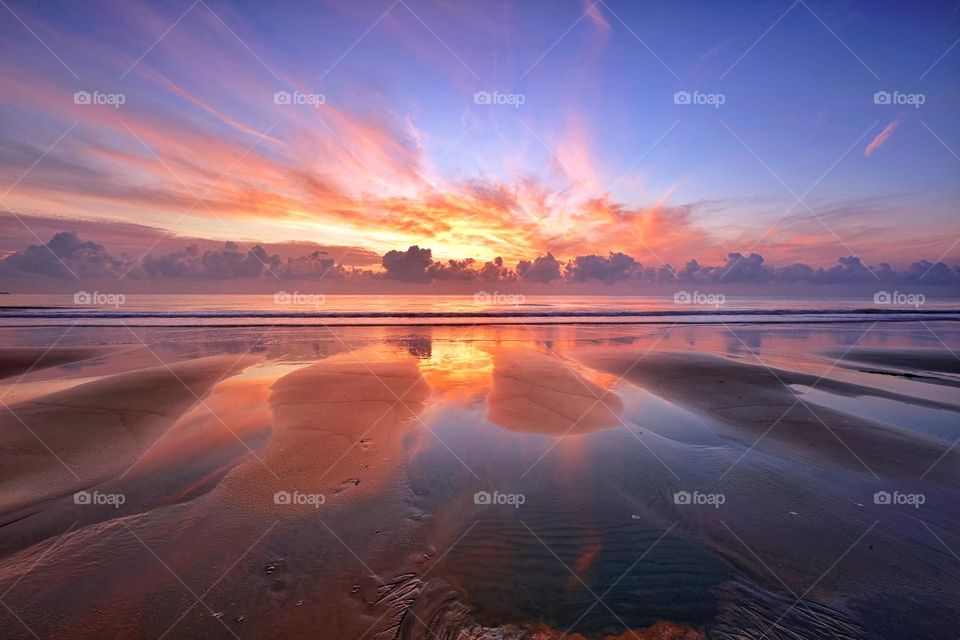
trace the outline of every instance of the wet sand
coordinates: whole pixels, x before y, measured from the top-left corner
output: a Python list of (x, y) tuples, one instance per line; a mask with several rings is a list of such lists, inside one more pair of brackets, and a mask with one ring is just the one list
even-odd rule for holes
[[(874, 396), (934, 409), (956, 410), (957, 405), (930, 401), (838, 381), (824, 377), (773, 368), (761, 360), (731, 360), (716, 355), (684, 352), (647, 354), (611, 352), (583, 355), (586, 362), (634, 382), (674, 403), (692, 408), (711, 417), (732, 436), (740, 437), (748, 444), (763, 436), (761, 452), (770, 448), (778, 455), (787, 455), (787, 450), (776, 450), (777, 443), (787, 445), (791, 457), (819, 458), (854, 471), (906, 480), (918, 477), (943, 453), (942, 444), (903, 429), (897, 429), (863, 420), (822, 407), (810, 408), (788, 385), (804, 385), (846, 396)], [(958, 476), (960, 458), (949, 456), (929, 475), (929, 479), (952, 485)], [(897, 360), (892, 353), (888, 358), (902, 367), (912, 360)], [(917, 357), (916, 361), (929, 362), (928, 358)], [(822, 375), (829, 375), (827, 364)]]
[(157, 366), (107, 377), (25, 402), (13, 403), (0, 419), (0, 444), (5, 454), (0, 474), (5, 490), (0, 499), (0, 509), (13, 510), (36, 500), (54, 498), (91, 486), (120, 473), (150, 446), (183, 412), (196, 403), (219, 380), (240, 370), (256, 358), (235, 359), (228, 355)]
[(43, 369), (92, 358), (103, 353), (103, 349), (82, 348), (52, 347), (48, 348), (28, 347), (10, 347), (0, 348), (0, 379), (12, 376), (22, 375), (30, 371)]
[(579, 435), (618, 424), (616, 417), (623, 407), (619, 397), (614, 393), (588, 380), (555, 356), (531, 351), (519, 353), (503, 349), (494, 354), (493, 391), (486, 396), (490, 420), (510, 430), (558, 436)]
[[(836, 366), (837, 333), (807, 328), (756, 328), (731, 341), (724, 328), (510, 328), (441, 329), (288, 330), (266, 342), (240, 331), (217, 349), (159, 332), (150, 339), (169, 369), (104, 329), (76, 330), (87, 346), (31, 372), (17, 387), (21, 397), (0, 420), (0, 601), (4, 638), (297, 637), (401, 639), (615, 639), (956, 637), (960, 627), (958, 505), (960, 402), (953, 375), (923, 330), (898, 323), (862, 340), (878, 373)], [(905, 408), (873, 420), (818, 404), (810, 388), (841, 400)], [(874, 502), (877, 492), (924, 497), (921, 505)], [(76, 490), (124, 498), (120, 504), (76, 502)], [(936, 430), (919, 430), (904, 417), (923, 414), (938, 423)], [(960, 344), (956, 329), (937, 325), (946, 344)], [(46, 393), (56, 379), (83, 382)], [(887, 369), (916, 373), (915, 379), (890, 378)], [(719, 496), (723, 503), (696, 503), (696, 496)]]
[(841, 358), (846, 361), (864, 363), (917, 372), (927, 371), (960, 374), (960, 358), (946, 349), (898, 349), (894, 348), (880, 349), (852, 348), (848, 351), (840, 352), (829, 352), (833, 357)]

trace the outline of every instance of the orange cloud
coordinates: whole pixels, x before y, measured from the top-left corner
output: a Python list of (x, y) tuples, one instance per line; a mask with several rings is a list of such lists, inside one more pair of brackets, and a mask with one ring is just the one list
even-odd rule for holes
[(378, 117), (365, 117), (325, 103), (322, 109), (277, 109), (259, 104), (278, 122), (265, 137), (252, 119), (225, 114), (220, 107), (153, 71), (144, 70), (138, 75), (165, 89), (179, 110), (131, 99), (123, 110), (77, 107), (64, 89), (14, 76), (0, 78), (12, 90), (1, 99), (41, 108), (55, 123), (80, 119), (80, 123), (17, 188), (7, 201), (24, 209), (127, 220), (134, 210), (140, 222), (157, 226), (176, 225), (175, 231), (226, 239), (245, 237), (264, 242), (304, 239), (368, 248), (380, 252), (413, 244), (432, 247), (437, 258), (462, 257), (519, 259), (552, 251), (561, 258), (613, 250), (688, 255), (690, 244), (706, 237), (690, 221), (688, 210), (657, 203), (640, 208), (613, 201), (605, 190), (590, 150), (590, 135), (584, 123), (574, 117), (561, 140), (547, 143), (557, 149), (556, 171), (542, 180), (516, 171), (510, 177), (446, 180), (437, 176), (424, 153), (423, 136), (410, 121), (377, 108)]

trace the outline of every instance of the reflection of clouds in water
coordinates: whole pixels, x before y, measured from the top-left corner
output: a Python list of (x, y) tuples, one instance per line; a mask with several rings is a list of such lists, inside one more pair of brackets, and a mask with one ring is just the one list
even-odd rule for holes
[(435, 393), (450, 394), (450, 393), (475, 395), (483, 393), (491, 386), (494, 366), (492, 356), (485, 350), (480, 348), (472, 342), (433, 341), (430, 356), (419, 360), (420, 372)]
[[(470, 339), (461, 332), (454, 340), (439, 340), (428, 337), (403, 339), (402, 344), (406, 350), (417, 356), (421, 373), (435, 392), (449, 393), (457, 389), (470, 394), (484, 393), (491, 387), (496, 366), (494, 351), (507, 361), (519, 361), (530, 358), (538, 359), (543, 355), (548, 363), (556, 363), (556, 367), (572, 376), (578, 376), (603, 388), (611, 386), (616, 380), (616, 376), (589, 368), (559, 352), (552, 355), (544, 352), (544, 346), (549, 350), (560, 343), (549, 340), (538, 342), (528, 334), (519, 333), (514, 337), (523, 339), (493, 343), (479, 335), (474, 339)], [(582, 385), (577, 391), (585, 391)]]
[[(594, 589), (623, 577), (606, 599), (627, 626), (638, 628), (661, 616), (703, 626), (763, 633), (795, 599), (782, 591), (765, 591), (773, 562), (789, 589), (806, 590), (830, 563), (849, 550), (843, 569), (823, 577), (823, 587), (779, 623), (799, 637), (860, 636), (858, 622), (815, 601), (837, 593), (870, 593), (884, 587), (898, 596), (882, 602), (865, 599), (865, 617), (883, 612), (912, 624), (923, 610), (956, 616), (955, 580), (929, 563), (946, 553), (920, 524), (905, 518), (895, 534), (873, 523), (873, 483), (844, 447), (810, 415), (802, 426), (817, 448), (840, 455), (817, 463), (828, 472), (810, 475), (808, 440), (779, 439), (794, 417), (788, 414), (752, 454), (744, 454), (756, 440), (725, 428), (765, 430), (796, 398), (755, 360), (696, 356), (751, 348), (810, 401), (832, 427), (831, 404), (857, 430), (839, 435), (870, 464), (885, 421), (906, 432), (939, 429), (952, 443), (956, 414), (890, 398), (855, 396), (843, 381), (952, 402), (955, 387), (833, 367), (812, 395), (808, 387), (859, 337), (863, 342), (847, 356), (866, 357), (883, 345), (930, 345), (948, 364), (955, 361), (930, 330), (952, 345), (960, 334), (951, 326), (883, 323), (794, 328), (781, 325), (731, 326), (747, 347), (722, 326), (420, 327), (276, 330), (149, 331), (178, 374), (185, 365), (173, 356), (262, 341), (269, 357), (227, 357), (203, 379), (218, 380), (198, 404), (166, 370), (134, 387), (122, 378), (69, 397), (70, 405), (25, 418), (31, 429), (76, 419), (81, 406), (104, 406), (117, 413), (139, 398), (150, 411), (164, 409), (180, 393), (184, 412), (121, 485), (130, 509), (147, 504), (126, 527), (85, 524), (66, 535), (11, 593), (11, 605), (41, 635), (95, 636), (98, 630), (66, 625), (100, 606), (111, 621), (129, 619), (149, 599), (172, 615), (143, 621), (136, 634), (158, 636), (179, 616), (177, 586), (128, 528), (190, 583), (209, 584), (222, 573), (196, 558), (248, 558), (261, 577), (237, 569), (223, 577), (222, 592), (232, 594), (226, 620), (242, 612), (253, 636), (270, 627), (285, 637), (309, 634), (317, 619), (342, 619), (338, 637), (358, 637), (385, 611), (381, 627), (393, 635), (394, 604), (414, 595), (418, 614), (450, 599), (433, 581), (456, 585), (457, 604), (485, 614), (481, 625), (545, 619), (566, 630), (583, 614), (569, 603), (589, 595), (567, 566)], [(29, 518), (9, 519), (4, 544), (18, 552), (1, 562), (10, 577), (43, 547), (23, 552), (26, 541), (51, 539), (76, 521), (73, 502), (39, 498)], [(136, 345), (103, 358), (35, 372), (17, 388), (52, 389), (54, 384), (157, 367), (156, 356)], [(930, 527), (941, 535), (957, 523), (947, 457), (933, 470), (947, 480), (916, 480), (948, 447), (920, 450), (909, 476), (940, 509)], [(723, 521), (687, 508), (680, 514), (670, 499), (677, 490), (706, 490), (736, 464), (725, 480)], [(474, 481), (467, 467), (478, 471), (488, 489), (528, 496), (522, 509), (473, 508)], [(379, 596), (374, 578), (357, 577), (358, 557), (378, 575), (400, 582), (364, 616), (354, 616), (357, 583), (371, 603)], [(218, 631), (216, 619), (187, 616), (172, 633), (193, 637)], [(573, 629), (600, 638), (612, 622), (599, 605)], [(326, 495), (323, 507), (275, 504), (277, 491)], [(77, 327), (62, 342), (104, 341), (114, 330)], [(894, 479), (911, 452), (900, 445), (889, 467), (874, 467)], [(611, 384), (607, 400), (561, 438)], [(922, 593), (901, 586), (945, 583), (942, 592)], [(926, 627), (882, 636), (933, 637)], [(287, 597), (314, 604), (277, 613)], [(116, 596), (104, 601), (84, 584), (102, 585)], [(907, 354), (887, 351), (881, 355), (905, 367)], [(436, 561), (437, 568), (421, 590), (419, 575)], [(153, 443), (168, 423), (143, 434)], [(96, 465), (109, 464), (110, 456), (94, 450)], [(15, 433), (34, 438), (8, 415)], [(89, 447), (92, 429), (72, 447)], [(253, 458), (234, 435), (246, 441), (263, 462)], [(636, 637), (668, 637), (661, 628)], [(821, 536), (824, 521), (831, 521), (831, 536)], [(540, 626), (543, 638), (562, 635)], [(69, 456), (72, 446), (51, 446)]]

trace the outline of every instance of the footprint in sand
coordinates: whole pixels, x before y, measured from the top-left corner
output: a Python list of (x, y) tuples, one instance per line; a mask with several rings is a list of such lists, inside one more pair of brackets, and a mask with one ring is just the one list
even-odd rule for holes
[(269, 563), (264, 567), (265, 576), (272, 577), (272, 581), (270, 585), (270, 591), (275, 594), (279, 594), (285, 591), (287, 586), (286, 574), (288, 573), (287, 562), (282, 558)]
[(339, 494), (347, 490), (360, 484), (360, 478), (351, 478), (341, 482), (341, 486), (334, 491), (334, 494)]

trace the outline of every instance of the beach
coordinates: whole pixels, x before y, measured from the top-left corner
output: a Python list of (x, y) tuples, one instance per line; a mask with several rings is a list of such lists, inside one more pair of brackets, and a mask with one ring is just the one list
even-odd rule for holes
[(0, 303), (0, 640), (960, 640), (960, 106), (960, 2), (637, 2), (626, 0), (256, 2), (232, 0), (128, 0), (103, 3), (0, 0)]
[(960, 331), (953, 320), (754, 322), (538, 323), (338, 326), (153, 326), (135, 323), (0, 327), (0, 533), (0, 617), (4, 638), (229, 638), (512, 639), (955, 638), (960, 632), (960, 484), (960, 357)]

